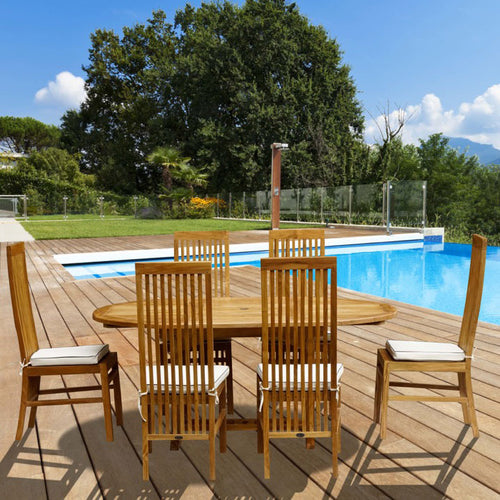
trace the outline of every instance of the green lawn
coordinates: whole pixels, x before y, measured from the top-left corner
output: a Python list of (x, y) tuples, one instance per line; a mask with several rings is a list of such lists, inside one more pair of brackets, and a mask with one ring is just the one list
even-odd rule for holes
[[(258, 221), (219, 220), (209, 219), (155, 220), (144, 220), (131, 217), (110, 217), (101, 218), (94, 216), (90, 218), (82, 216), (71, 216), (66, 220), (57, 219), (53, 216), (41, 217), (31, 218), (27, 221), (20, 221), (24, 228), (37, 240), (46, 239), (60, 239), (98, 237), (129, 236), (171, 234), (177, 231), (193, 230), (227, 230), (231, 231), (254, 230), (265, 230), (270, 229), (270, 223)], [(292, 223), (286, 223), (279, 227), (298, 227)], [(317, 224), (310, 227), (318, 227)]]

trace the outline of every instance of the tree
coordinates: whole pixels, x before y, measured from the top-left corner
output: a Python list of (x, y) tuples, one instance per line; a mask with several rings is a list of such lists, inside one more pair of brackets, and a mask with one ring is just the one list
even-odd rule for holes
[[(147, 158), (150, 163), (159, 167), (162, 169), (162, 176), (165, 190), (168, 197), (170, 209), (172, 204), (171, 201), (173, 197), (180, 200), (193, 196), (195, 186), (205, 186), (207, 182), (206, 179), (207, 175), (201, 172), (196, 168), (189, 164), (191, 158), (181, 156), (178, 150), (172, 147), (166, 146), (156, 148)], [(176, 185), (174, 190), (174, 182)]]
[[(173, 26), (166, 22), (165, 12), (155, 11), (147, 24), (124, 29), (121, 37), (110, 31), (98, 30), (92, 37), (86, 84), (88, 97), (78, 113), (86, 135), (81, 141), (85, 165), (104, 182), (122, 191), (154, 189), (158, 181), (157, 170), (149, 168), (146, 160), (156, 144), (172, 144), (184, 155), (193, 158), (193, 167), (207, 167), (211, 190), (253, 190), (268, 187), (270, 175), (270, 145), (277, 141), (289, 142), (292, 150), (283, 157), (283, 187), (344, 183), (357, 176), (357, 159), (366, 152), (360, 145), (363, 118), (349, 70), (342, 62), (338, 42), (329, 38), (322, 27), (311, 25), (294, 4), (289, 4), (284, 0), (248, 0), (240, 7), (229, 2), (203, 3), (197, 10), (189, 5), (177, 12)], [(62, 129), (81, 130), (67, 119)]]
[(16, 168), (20, 172), (31, 174), (35, 174), (39, 177), (45, 178), (49, 178), (54, 181), (61, 181), (77, 185), (87, 185), (89, 186), (93, 184), (93, 178), (80, 172), (78, 161), (74, 156), (70, 154), (65, 150), (51, 147), (41, 151), (32, 153), (28, 158), (21, 159)]
[(167, 146), (163, 146), (155, 149), (147, 158), (148, 162), (158, 166), (162, 169), (162, 176), (165, 189), (169, 192), (172, 190), (173, 184), (173, 177), (175, 177), (175, 172), (184, 166), (188, 164), (191, 158), (183, 157), (180, 155), (179, 151), (172, 147)]
[(54, 125), (48, 125), (29, 117), (20, 117), (2, 116), (0, 119), (0, 146), (12, 152), (28, 154), (34, 151), (40, 151), (49, 147), (56, 147), (59, 145), (60, 131), (58, 127)]
[(91, 37), (92, 46), (89, 52), (89, 65), (83, 69), (87, 72), (86, 84), (87, 96), (78, 113), (68, 112), (63, 119), (62, 127), (64, 140), (72, 148), (78, 147), (82, 153), (82, 163), (89, 172), (95, 173), (99, 184), (104, 188), (123, 193), (133, 193), (139, 191), (154, 191), (160, 183), (157, 170), (151, 171), (146, 157), (157, 144), (170, 143), (169, 120), (170, 93), (169, 86), (171, 67), (174, 57), (175, 39), (172, 26), (165, 22), (165, 14), (157, 11), (147, 25), (139, 24), (131, 28), (125, 27), (121, 38), (111, 30), (97, 30)]
[(428, 219), (432, 222), (447, 226), (467, 228), (469, 216), (473, 211), (476, 200), (479, 199), (478, 187), (474, 180), (477, 170), (481, 168), (476, 157), (469, 157), (448, 146), (449, 139), (440, 134), (433, 134), (425, 141), (420, 139), (420, 146), (416, 149), (420, 160), (420, 168), (419, 175), (422, 179), (427, 180), (427, 208)]
[(372, 118), (379, 132), (380, 140), (376, 145), (374, 150), (376, 154), (373, 158), (373, 170), (378, 176), (380, 181), (397, 180), (401, 176), (411, 176), (413, 169), (417, 168), (418, 162), (415, 150), (412, 146), (404, 146), (402, 141), (401, 134), (406, 123), (411, 117), (403, 108), (399, 107), (391, 112), (389, 103), (385, 109), (379, 109), (380, 114), (378, 118)]
[(341, 63), (341, 52), (336, 41), (329, 39), (323, 27), (311, 25), (294, 4), (288, 4), (283, 0), (247, 0), (241, 8), (228, 2), (203, 4), (197, 11), (189, 6), (177, 13), (175, 21), (181, 32), (179, 44), (180, 59), (175, 76), (182, 85), (177, 85), (187, 125), (186, 135), (183, 139), (187, 154), (212, 168), (211, 186), (218, 190), (252, 190), (267, 187), (270, 177), (270, 145), (277, 141), (290, 143), (291, 149), (283, 158), (283, 187), (339, 183), (348, 178), (354, 163), (349, 154), (362, 129), (363, 121), (348, 67)]

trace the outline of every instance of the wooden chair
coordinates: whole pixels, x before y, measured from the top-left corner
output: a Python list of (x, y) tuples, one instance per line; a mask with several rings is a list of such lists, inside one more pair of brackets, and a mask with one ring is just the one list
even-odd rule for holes
[[(304, 257), (325, 256), (325, 230), (321, 228), (307, 228), (305, 229), (296, 229), (274, 230), (269, 231), (269, 257)], [(310, 448), (314, 447), (314, 439), (308, 439), (306, 445)]]
[[(209, 440), (210, 479), (215, 480), (215, 436), (220, 430), (220, 452), (226, 452), (226, 379), (229, 373), (228, 366), (214, 365), (212, 320), (212, 302), (211, 265), (207, 262), (186, 263), (136, 263), (136, 280), (140, 367), (140, 403), (143, 422), (142, 430), (143, 477), (146, 481), (149, 476), (149, 454), (152, 450), (152, 442), (158, 440), (177, 442), (184, 440)], [(216, 404), (220, 406), (216, 417)], [(162, 364), (161, 360), (168, 360), (167, 364)]]
[(264, 454), (264, 478), (270, 478), (269, 440), (273, 438), (301, 438), (312, 439), (330, 436), (332, 444), (332, 466), (334, 477), (338, 472), (337, 456), (340, 446), (340, 378), (344, 368), (337, 360), (337, 312), (336, 257), (298, 257), (294, 258), (270, 258), (261, 260), (262, 314), (262, 344), (271, 348), (262, 348), (262, 360), (257, 370), (257, 388), (258, 392), (257, 411), (258, 451)]
[[(212, 263), (213, 269), (212, 283), (213, 287), (213, 296), (223, 297), (230, 295), (229, 231), (185, 231), (174, 233), (174, 261), (188, 262), (193, 261), (207, 261)], [(214, 363), (228, 366), (230, 371), (227, 382), (228, 413), (232, 414), (234, 410), (232, 364), (232, 346), (231, 339), (216, 339), (214, 343)]]
[[(380, 438), (386, 438), (387, 410), (389, 401), (459, 402), (462, 406), (464, 422), (471, 425), (474, 437), (478, 437), (479, 433), (475, 411), (471, 379), (471, 365), (474, 341), (481, 301), (486, 258), (487, 240), (479, 235), (472, 235), (472, 251), (466, 300), (458, 344), (426, 342), (396, 341), (387, 340), (386, 347), (378, 350), (374, 409), (374, 422), (380, 422)], [(458, 385), (443, 384), (417, 383), (390, 381), (390, 375), (394, 372), (452, 372), (458, 375)], [(426, 388), (432, 390), (457, 390), (460, 396), (448, 396), (432, 395), (424, 396), (401, 394), (389, 395), (390, 387)]]
[[(22, 390), (16, 440), (20, 440), (23, 433), (26, 409), (31, 407), (28, 427), (34, 426), (38, 406), (51, 405), (93, 403), (102, 403), (104, 410), (106, 437), (107, 441), (113, 441), (113, 432), (110, 389), (114, 389), (116, 421), (118, 426), (123, 424), (119, 371), (117, 354), (109, 351), (109, 345), (78, 346), (43, 349), (39, 349), (32, 309), (28, 279), (24, 243), (7, 245), (7, 258), (11, 300), (21, 359), (22, 373)], [(81, 374), (100, 375), (100, 384), (90, 386), (64, 387), (49, 389), (40, 389), (41, 377), (53, 375), (78, 375)], [(101, 390), (101, 397), (90, 397), (51, 399), (38, 399), (41, 395), (66, 394), (71, 392), (94, 391)]]
[(287, 229), (273, 230), (269, 231), (269, 257), (302, 257), (325, 256), (325, 230), (320, 228), (314, 229)]

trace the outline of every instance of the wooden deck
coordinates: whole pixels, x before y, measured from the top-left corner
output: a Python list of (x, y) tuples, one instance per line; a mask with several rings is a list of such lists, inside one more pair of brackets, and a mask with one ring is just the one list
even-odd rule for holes
[[(114, 302), (134, 299), (134, 279), (130, 278), (75, 281), (51, 256), (60, 253), (166, 247), (172, 244), (172, 236), (144, 237), (41, 241), (27, 244), (29, 274), (41, 347), (106, 342), (119, 353), (124, 409), (124, 428), (115, 428), (115, 442), (106, 443), (102, 411), (99, 405), (43, 407), (38, 410), (36, 428), (26, 431), (21, 442), (14, 442), (20, 390), (19, 357), (9, 298), (4, 244), (0, 256), (0, 357), (2, 365), (0, 372), (0, 457), (0, 498), (7, 498), (269, 498), (444, 498), (500, 498), (500, 327), (483, 323), (478, 328), (473, 373), (480, 437), (474, 440), (471, 430), (462, 423), (462, 413), (459, 404), (392, 403), (389, 411), (388, 436), (382, 443), (372, 419), (376, 350), (387, 338), (453, 341), (457, 336), (460, 318), (388, 300), (399, 308), (397, 317), (381, 325), (351, 326), (339, 328), (339, 359), (344, 365), (342, 400), (342, 447), (337, 480), (331, 477), (331, 459), (328, 440), (320, 440), (314, 450), (306, 450), (303, 440), (278, 440), (271, 444), (271, 480), (263, 480), (263, 458), (256, 451), (255, 432), (233, 432), (228, 435), (228, 452), (216, 456), (217, 482), (208, 482), (208, 443), (184, 442), (180, 451), (170, 451), (167, 443), (156, 443), (150, 459), (151, 481), (142, 481), (140, 419), (137, 409), (138, 366), (137, 337), (135, 329), (107, 329), (90, 319), (95, 308)], [(239, 339), (233, 343), (236, 411), (242, 417), (255, 417), (255, 370), (260, 346), (258, 339)], [(259, 294), (259, 272), (255, 267), (231, 269), (231, 295), (248, 296)], [(267, 236), (261, 231), (231, 234), (231, 243), (263, 240)], [(341, 296), (358, 297), (362, 295), (342, 290)], [(447, 379), (446, 374), (434, 377)]]

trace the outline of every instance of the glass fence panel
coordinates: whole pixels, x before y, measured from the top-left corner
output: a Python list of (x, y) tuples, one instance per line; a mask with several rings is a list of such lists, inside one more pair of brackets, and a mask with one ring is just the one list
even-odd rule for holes
[(391, 226), (421, 226), (425, 225), (424, 203), (425, 191), (425, 182), (421, 181), (400, 181), (391, 183), (390, 216)]
[(298, 206), (298, 221), (310, 222), (321, 221), (322, 217), (321, 213), (322, 201), (322, 193), (320, 189), (316, 188), (305, 188), (297, 190)]
[(5, 217), (20, 217), (24, 215), (25, 205), (25, 197), (22, 195), (0, 195), (0, 218)]
[(296, 221), (298, 220), (299, 199), (298, 196), (299, 190), (295, 189), (285, 189), (281, 190), (280, 199), (280, 216), (281, 220)]
[[(26, 196), (27, 215), (60, 215), (65, 217), (79, 215), (96, 217), (121, 216), (134, 216), (138, 218), (201, 218), (214, 217), (270, 220), (272, 203), (271, 190), (235, 193), (229, 192), (194, 195), (190, 198), (179, 199), (164, 194), (149, 196), (125, 196), (81, 191), (53, 194), (43, 198), (36, 193)], [(401, 181), (399, 182), (346, 186), (290, 189), (282, 189), (280, 195), (280, 220), (342, 224), (386, 225), (388, 215), (391, 226), (421, 227), (425, 224), (426, 186), (425, 181)], [(22, 216), (24, 209), (24, 196), (11, 195), (0, 199), (0, 214), (16, 212), (16, 216)]]
[(383, 189), (382, 184), (371, 184), (367, 185), (358, 185), (352, 186), (351, 223), (354, 224), (379, 225), (383, 225), (383, 204)]
[(341, 186), (337, 187), (330, 187), (324, 188), (323, 205), (323, 215), (325, 222), (332, 223), (337, 223), (348, 224), (350, 221), (350, 200), (351, 186)]
[(256, 194), (256, 202), (259, 218), (268, 220), (271, 216), (271, 195), (270, 191), (266, 190), (267, 191), (258, 191)]

